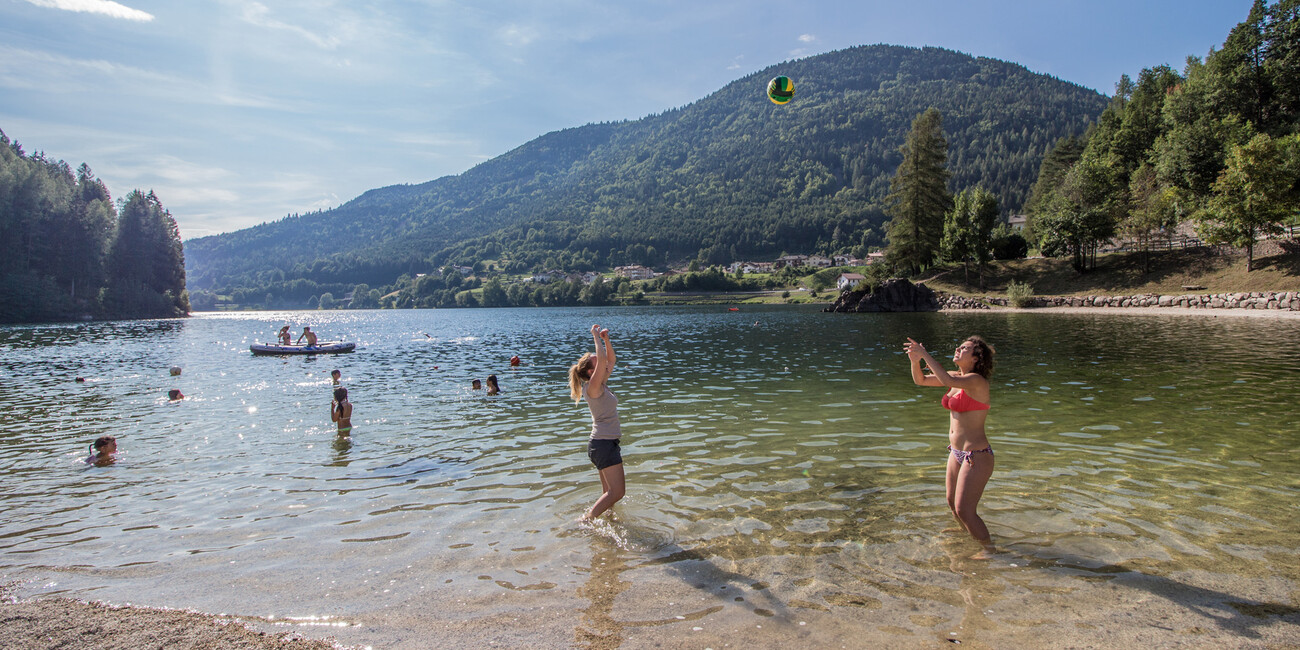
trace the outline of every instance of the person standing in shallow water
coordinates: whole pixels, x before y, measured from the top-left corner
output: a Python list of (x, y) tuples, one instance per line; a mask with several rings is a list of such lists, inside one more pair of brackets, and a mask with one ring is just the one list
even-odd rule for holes
[(591, 329), (596, 352), (583, 354), (569, 369), (569, 380), (571, 395), (575, 402), (585, 398), (592, 416), (592, 429), (588, 443), (588, 457), (598, 470), (603, 494), (582, 516), (581, 521), (591, 521), (609, 509), (625, 495), (625, 477), (620, 449), (621, 427), (617, 411), (617, 398), (608, 388), (607, 381), (615, 365), (616, 357), (609, 338), (609, 331), (594, 324)]
[[(942, 387), (949, 389), (940, 402), (951, 413), (946, 478), (946, 497), (953, 515), (965, 530), (989, 551), (993, 550), (990, 534), (976, 508), (994, 469), (994, 455), (985, 432), (985, 423), (990, 405), (990, 379), (994, 363), (994, 349), (979, 336), (971, 336), (957, 347), (952, 358), (957, 372), (946, 371), (921, 344), (910, 338), (903, 347), (909, 358), (913, 381), (917, 386)], [(922, 364), (929, 368), (931, 374), (925, 374)]]
[(349, 434), (352, 429), (352, 424), (350, 420), (352, 413), (352, 404), (349, 402), (347, 388), (335, 388), (333, 394), (334, 398), (331, 405), (331, 420), (337, 423), (338, 431), (339, 436)]

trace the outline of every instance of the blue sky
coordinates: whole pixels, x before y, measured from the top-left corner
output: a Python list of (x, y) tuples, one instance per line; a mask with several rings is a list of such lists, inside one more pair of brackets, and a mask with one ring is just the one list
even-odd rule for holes
[(933, 45), (1017, 63), (1109, 94), (1121, 75), (1164, 63), (1181, 70), (1187, 55), (1205, 56), (1249, 10), (1251, 0), (857, 0), (853, 1), (561, 0), (312, 0), (0, 0), (0, 129), (29, 151), (91, 167), (117, 198), (136, 188), (153, 189), (175, 217), (185, 239), (243, 228), (291, 214), (336, 206), (371, 188), (454, 175), (549, 131), (596, 122), (639, 118), (692, 102), (743, 76), (783, 61), (864, 44)]

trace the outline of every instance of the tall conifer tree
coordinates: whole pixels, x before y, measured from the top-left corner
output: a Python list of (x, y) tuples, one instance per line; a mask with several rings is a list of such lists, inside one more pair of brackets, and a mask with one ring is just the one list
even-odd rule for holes
[(904, 157), (891, 181), (886, 214), (893, 218), (889, 225), (889, 258), (896, 267), (913, 273), (931, 264), (939, 252), (945, 216), (953, 202), (947, 188), (949, 174), (946, 168), (947, 144), (942, 131), (942, 117), (937, 109), (930, 108), (913, 120), (911, 129), (900, 151)]

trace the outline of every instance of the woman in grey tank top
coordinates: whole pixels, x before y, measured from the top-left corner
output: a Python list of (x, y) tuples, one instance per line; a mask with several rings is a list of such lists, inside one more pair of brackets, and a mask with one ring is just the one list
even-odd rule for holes
[(623, 497), (625, 492), (625, 479), (619, 444), (621, 429), (617, 411), (617, 397), (607, 388), (607, 380), (615, 364), (616, 356), (609, 339), (609, 331), (593, 324), (591, 331), (595, 346), (595, 353), (586, 353), (568, 370), (571, 395), (575, 402), (586, 398), (592, 417), (592, 430), (588, 443), (588, 456), (598, 470), (602, 486), (602, 495), (580, 519), (587, 523), (602, 514)]

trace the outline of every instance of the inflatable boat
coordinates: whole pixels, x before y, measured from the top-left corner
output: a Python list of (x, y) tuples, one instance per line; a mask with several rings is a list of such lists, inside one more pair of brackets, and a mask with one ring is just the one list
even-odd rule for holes
[(334, 341), (336, 342), (319, 342), (315, 345), (310, 346), (302, 345), (286, 345), (257, 343), (250, 345), (251, 352), (256, 355), (307, 355), (341, 353), (352, 352), (356, 346), (355, 342)]

